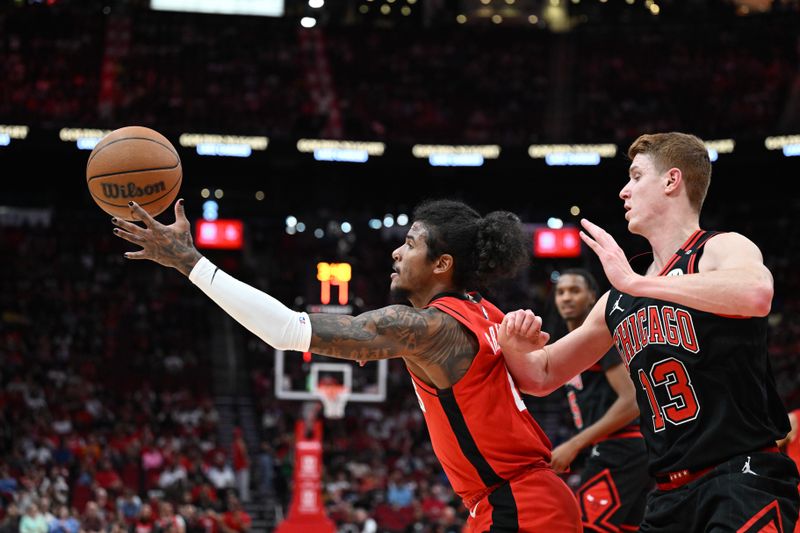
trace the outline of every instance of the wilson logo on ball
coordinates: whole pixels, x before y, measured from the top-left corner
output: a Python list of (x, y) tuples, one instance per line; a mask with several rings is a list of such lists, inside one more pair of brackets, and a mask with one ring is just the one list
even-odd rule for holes
[(162, 181), (156, 183), (147, 185), (143, 187), (136, 186), (137, 184), (130, 182), (126, 184), (104, 183), (102, 185), (103, 194), (108, 198), (135, 198), (144, 196), (148, 196), (152, 194), (165, 191), (166, 187), (164, 182)]

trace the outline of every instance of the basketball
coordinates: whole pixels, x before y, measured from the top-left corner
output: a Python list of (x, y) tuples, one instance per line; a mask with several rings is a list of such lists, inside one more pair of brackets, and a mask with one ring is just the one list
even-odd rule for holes
[(102, 138), (92, 151), (87, 162), (86, 178), (89, 191), (95, 201), (105, 212), (122, 219), (131, 220), (129, 201), (135, 201), (152, 216), (160, 214), (172, 203), (179, 191), (182, 180), (181, 161), (173, 145), (163, 135), (149, 128), (137, 126), (130, 126), (115, 130)]

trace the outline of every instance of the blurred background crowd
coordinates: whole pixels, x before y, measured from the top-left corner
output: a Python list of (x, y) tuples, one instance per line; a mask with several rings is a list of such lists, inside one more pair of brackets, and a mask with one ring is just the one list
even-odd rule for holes
[[(542, 142), (627, 143), (643, 132), (681, 130), (711, 139), (734, 137), (749, 142), (781, 133), (800, 133), (800, 13), (797, 2), (633, 1), (607, 6), (603, 0), (432, 2), (426, 8), (410, 0), (351, 0), (319, 12), (315, 28), (301, 28), (296, 20), (309, 13), (308, 2), (287, 2), (285, 18), (222, 16), (151, 11), (145, 2), (19, 1), (3, 1), (0, 10), (0, 124), (25, 124), (40, 132), (67, 126), (110, 129), (137, 123), (161, 130), (266, 135), (280, 143), (306, 137), (396, 143), (497, 144), (516, 147)], [(0, 165), (7, 180), (0, 201), (0, 532), (217, 532), (270, 531), (286, 512), (292, 489), (294, 427), (302, 405), (274, 398), (273, 350), (230, 322), (177, 272), (126, 260), (106, 218), (86, 194), (82, 174), (86, 155), (32, 140), (32, 146), (0, 146)], [(516, 165), (460, 171), (423, 169), (407, 164), (331, 168), (285, 156), (260, 166), (226, 160), (206, 162), (186, 154), (184, 191), (189, 215), (200, 218), (203, 187), (226, 189), (219, 208), (247, 224), (243, 251), (209, 252), (225, 269), (299, 309), (317, 300), (316, 261), (347, 261), (353, 266), (352, 302), (356, 312), (388, 304), (389, 257), (406, 230), (401, 226), (369, 228), (370, 219), (407, 212), (423, 198), (447, 196), (466, 200), (482, 212), (508, 208), (532, 226), (574, 204), (606, 227), (632, 256), (643, 244), (627, 234), (616, 194), (624, 182), (626, 164), (621, 156), (603, 168), (521, 170)], [(342, 532), (460, 532), (466, 515), (434, 456), (421, 413), (402, 362), (389, 361), (387, 403), (348, 405), (344, 419), (324, 421), (324, 505)], [(716, 164), (704, 222), (708, 228), (741, 231), (760, 246), (777, 285), (770, 321), (770, 358), (780, 394), (789, 409), (800, 407), (800, 273), (799, 199), (780, 184), (798, 173), (796, 162), (736, 154)], [(551, 289), (560, 269), (581, 265), (603, 278), (598, 264), (587, 250), (572, 259), (536, 259), (522, 276), (485, 292), (503, 310), (529, 307), (546, 316), (550, 330), (561, 327), (552, 307)], [(574, 432), (561, 390), (545, 399), (528, 399), (528, 406), (556, 446)], [(322, 230), (322, 236), (284, 231), (288, 214)], [(251, 198), (260, 189), (268, 191), (262, 204)], [(353, 231), (342, 232), (341, 220), (352, 222)]]

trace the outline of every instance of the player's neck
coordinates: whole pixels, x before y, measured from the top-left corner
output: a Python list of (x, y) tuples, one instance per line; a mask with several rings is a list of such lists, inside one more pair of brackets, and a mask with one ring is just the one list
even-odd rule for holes
[(416, 293), (409, 295), (408, 300), (415, 308), (422, 308), (429, 304), (433, 298), (442, 293), (451, 293), (466, 294), (465, 290), (457, 289), (454, 285), (443, 283), (435, 283), (427, 288)]
[(675, 221), (671, 223), (662, 225), (658, 230), (647, 236), (653, 252), (653, 264), (649, 272), (653, 275), (657, 274), (670, 260), (678, 249), (684, 245), (689, 237), (699, 229), (699, 222), (696, 217), (691, 219), (685, 219), (679, 222)]

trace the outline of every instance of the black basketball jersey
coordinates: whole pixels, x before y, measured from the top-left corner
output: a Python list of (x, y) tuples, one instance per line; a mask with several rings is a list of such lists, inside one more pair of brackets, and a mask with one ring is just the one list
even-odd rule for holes
[[(664, 300), (632, 296), (611, 288), (606, 308), (606, 321), (618, 350), (629, 371), (637, 390), (641, 429), (648, 447), (650, 474), (657, 475), (686, 469), (695, 470), (720, 463), (733, 456), (773, 445), (788, 432), (789, 424), (786, 412), (777, 393), (767, 354), (767, 319), (763, 317), (741, 317), (716, 315)], [(704, 244), (717, 233), (698, 230), (678, 250), (659, 275), (673, 276), (696, 273)]]
[[(608, 381), (605, 374), (607, 370), (623, 363), (617, 351), (613, 348), (603, 356), (600, 361), (572, 379), (565, 385), (567, 397), (575, 426), (577, 430), (581, 430), (597, 422), (608, 410), (617, 398), (617, 394)], [(625, 430), (632, 430), (638, 428), (626, 426)], [(638, 421), (632, 421), (631, 426), (635, 426)]]

